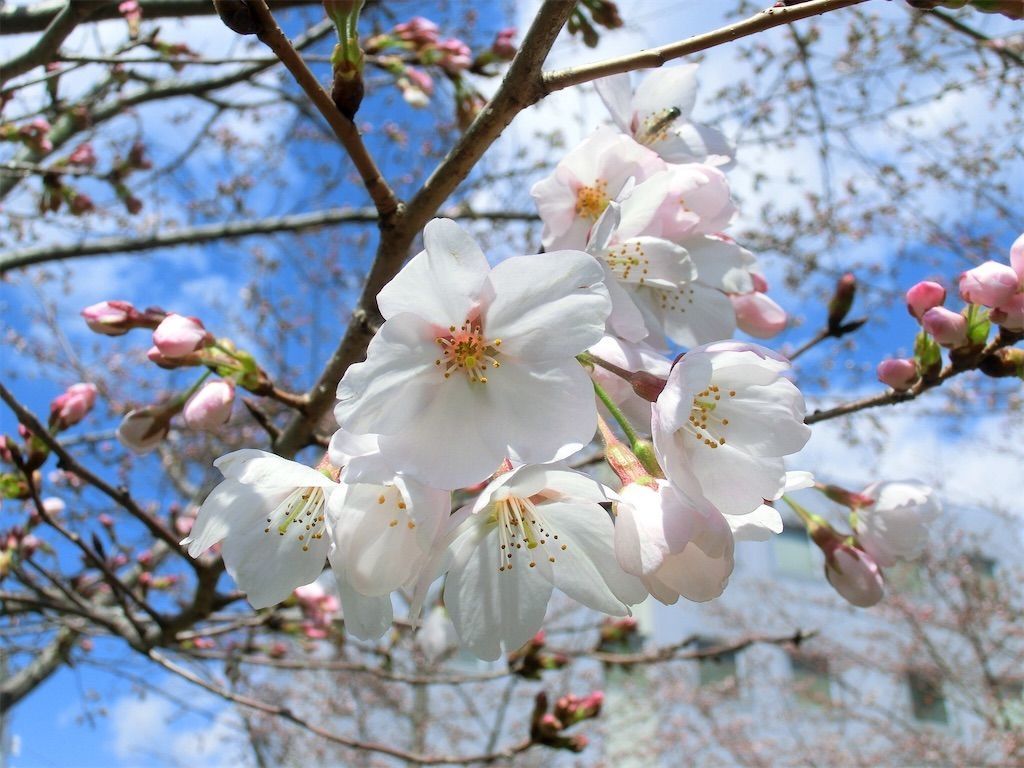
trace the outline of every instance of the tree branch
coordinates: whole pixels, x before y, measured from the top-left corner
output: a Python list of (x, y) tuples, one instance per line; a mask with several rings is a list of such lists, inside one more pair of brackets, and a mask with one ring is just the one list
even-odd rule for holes
[(65, 662), (68, 654), (76, 642), (77, 632), (64, 625), (57, 631), (55, 636), (48, 645), (37, 653), (32, 660), (19, 670), (0, 680), (0, 713), (8, 712), (11, 708), (43, 682)]
[(289, 71), (326, 120), (352, 160), (381, 218), (380, 226), (386, 226), (391, 217), (398, 211), (399, 201), (369, 153), (353, 121), (342, 114), (293, 46), (276, 21), (265, 0), (250, 0), (248, 7), (263, 28), (256, 36), (273, 51)]
[[(66, 38), (70, 35), (80, 22), (88, 17), (98, 6), (83, 2), (67, 2), (51, 21), (44, 32), (30, 48), (0, 66), (0, 87), (11, 79), (52, 61)], [(0, 20), (0, 26), (4, 21)]]
[(628, 55), (586, 65), (545, 73), (543, 80), (543, 95), (611, 75), (640, 69), (660, 67), (670, 61), (782, 25), (861, 3), (866, 0), (813, 0), (798, 5), (781, 7), (770, 7), (744, 20), (684, 40)]
[[(39, 264), (76, 258), (144, 252), (150, 250), (283, 232), (298, 233), (335, 225), (376, 223), (379, 217), (373, 208), (339, 208), (305, 213), (204, 225), (159, 231), (141, 237), (121, 236), (103, 237), (76, 243), (32, 247), (9, 251), (0, 255), (0, 275), (13, 270)], [(538, 221), (537, 213), (522, 211), (499, 211), (475, 212), (461, 207), (445, 213), (452, 218), (471, 220), (514, 221)]]

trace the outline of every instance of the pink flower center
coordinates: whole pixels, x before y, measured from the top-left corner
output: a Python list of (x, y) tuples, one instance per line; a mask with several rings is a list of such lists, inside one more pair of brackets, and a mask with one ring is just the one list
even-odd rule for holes
[(609, 198), (607, 194), (607, 180), (598, 179), (593, 186), (583, 186), (577, 191), (576, 212), (579, 216), (586, 219), (595, 220), (600, 217), (609, 203)]
[(463, 371), (471, 383), (487, 383), (486, 371), (490, 368), (500, 368), (500, 362), (496, 359), (502, 339), (486, 340), (480, 322), (467, 319), (459, 329), (451, 325), (447, 336), (438, 336), (435, 340), (442, 352), (442, 356), (435, 361), (435, 365), (443, 369), (444, 379), (450, 378), (453, 372)]
[(604, 260), (615, 276), (622, 281), (634, 281), (644, 285), (648, 272), (649, 260), (646, 256), (641, 242), (633, 241), (608, 250), (604, 256)]

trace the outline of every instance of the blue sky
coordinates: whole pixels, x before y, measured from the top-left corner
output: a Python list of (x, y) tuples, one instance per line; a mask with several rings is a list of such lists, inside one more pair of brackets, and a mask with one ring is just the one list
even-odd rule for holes
[[(199, 715), (176, 716), (177, 706), (152, 697), (138, 704), (131, 683), (105, 671), (83, 665), (62, 670), (15, 710), (11, 728), (22, 744), (12, 766), (135, 765), (147, 761), (146, 744), (172, 744), (206, 764), (231, 763), (232, 753), (216, 754), (197, 744), (198, 735), (208, 732), (210, 718)], [(143, 255), (83, 260), (70, 267), (71, 290), (59, 300), (60, 323), (72, 347), (99, 349), (96, 360), (123, 353), (145, 342), (139, 334), (111, 340), (90, 335), (76, 315), (81, 307), (111, 297), (202, 316), (211, 327), (227, 319), (252, 262), (245, 243), (159, 251)], [(942, 441), (943, 421), (922, 419), (912, 410), (889, 421), (890, 436), (881, 452), (869, 447), (874, 426), (865, 421), (860, 445), (847, 446), (832, 426), (817, 431), (802, 459), (827, 476), (841, 468), (852, 484), (866, 482), (878, 470), (901, 476), (923, 473), (947, 482), (958, 493), (978, 490), (970, 481), (981, 468), (998, 468), (984, 493), (996, 499), (1022, 489), (1013, 474), (1014, 459), (985, 444), (998, 416), (970, 422), (963, 440), (978, 448), (965, 460), (960, 442)], [(705, 4), (692, 1), (682, 4), (649, 0), (626, 14), (631, 28), (605, 38), (597, 52), (564, 40), (553, 51), (551, 66), (591, 60), (665, 42), (714, 26)], [(554, 120), (564, 125), (570, 146), (606, 117), (592, 92), (561, 92), (530, 115), (521, 116), (485, 162), (508, 164), (516, 148), (531, 141), (531, 131)], [(877, 295), (853, 310), (855, 315), (870, 307), (874, 321), (859, 335), (852, 365), (872, 367), (881, 357), (909, 350), (917, 326), (898, 305), (885, 308)], [(279, 161), (294, 170), (293, 182), (250, 198), (256, 216), (305, 210), (308, 202), (301, 167), (324, 150), (312, 141), (291, 141)], [(286, 356), (296, 365), (322, 360), (333, 346), (352, 293), (337, 285), (342, 305), (316, 305), (317, 291), (302, 291), (315, 332), (308, 345), (293, 347)], [(761, 202), (749, 179), (761, 164), (801, 167), (814, 179), (813, 148), (799, 143), (791, 149), (743, 153), (732, 181), (751, 211)], [(16, 368), (15, 392), (39, 414), (63, 388), (13, 355), (4, 357), (5, 378)], [(38, 300), (27, 282), (0, 285), (0, 300), (12, 327), (32, 338), (39, 332), (19, 321)], [(147, 109), (148, 141), (157, 164), (175, 155), (187, 125), (159, 122), (157, 109)], [(393, 97), (384, 104), (369, 103), (364, 115), (370, 121), (390, 120), (413, 131), (425, 129), (423, 115)], [(798, 306), (802, 326), (787, 331), (772, 345), (798, 344), (823, 322), (823, 303)], [(228, 38), (216, 22), (189, 22), (188, 41), (202, 50), (222, 51)], [(710, 53), (702, 69), (703, 95), (736, 74), (729, 66), (729, 50)], [(874, 239), (831, 255), (837, 268), (855, 258), (887, 259), (894, 244)], [(223, 709), (131, 660), (129, 668), (216, 715)], [(270, 297), (296, 294), (297, 275), (287, 259), (281, 274), (264, 285)], [(169, 192), (158, 213), (200, 223), (205, 218), (187, 210), (185, 197)], [(791, 310), (797, 304), (781, 284), (782, 264), (769, 257), (765, 261), (777, 300)], [(184, 175), (200, 180), (218, 171), (219, 158), (207, 154), (190, 160)], [(517, 197), (514, 191), (497, 187), (476, 193), (472, 200), (480, 208)], [(366, 204), (357, 188), (335, 189), (324, 205)], [(833, 376), (832, 386), (847, 394), (863, 389), (863, 375)], [(94, 655), (120, 663), (123, 657), (118, 644), (97, 641)], [(905, 285), (934, 273), (916, 264), (899, 270), (899, 282)], [(490, 7), (481, 12), (481, 26), (490, 32), (503, 24), (501, 11)], [(829, 357), (824, 349), (801, 360), (800, 369), (810, 374)], [(399, 176), (401, 153), (385, 151), (385, 175)], [(153, 477), (152, 467), (141, 462), (133, 478), (141, 487)], [(702, 99), (695, 117), (708, 120), (715, 112), (715, 106)], [(6, 410), (0, 413), (0, 432), (14, 432), (15, 424)], [(936, 126), (946, 113), (970, 107), (958, 102), (936, 110)], [(306, 238), (309, 248), (329, 247), (327, 234)], [(1000, 259), (1017, 233), (1004, 227)], [(365, 250), (345, 255), (358, 273)], [(103, 706), (109, 714), (84, 719), (81, 713)], [(111, 39), (121, 31), (116, 21), (102, 26)], [(531, 6), (527, 3), (516, 11), (521, 29)], [(86, 691), (100, 692), (103, 701), (88, 705)], [(234, 126), (236, 130), (271, 131), (267, 126)], [(415, 188), (418, 178), (400, 184), (402, 192)], [(978, 227), (987, 226), (982, 211), (973, 215)], [(273, 254), (280, 246), (272, 238), (265, 246)], [(739, 129), (737, 123), (725, 121), (727, 132)], [(107, 416), (92, 425), (116, 423)], [(205, 118), (202, 110), (196, 110), (195, 123)], [(371, 134), (368, 141), (373, 149), (379, 138)], [(31, 205), (16, 197), (12, 205)], [(808, 375), (807, 391), (816, 390)]]

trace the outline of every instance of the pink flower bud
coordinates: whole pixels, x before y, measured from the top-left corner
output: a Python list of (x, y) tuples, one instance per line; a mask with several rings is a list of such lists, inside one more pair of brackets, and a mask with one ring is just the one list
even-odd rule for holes
[(78, 383), (71, 386), (62, 394), (53, 400), (51, 404), (49, 422), (50, 426), (58, 431), (63, 430), (80, 422), (93, 408), (97, 394), (97, 389), (95, 385), (90, 383)]
[(912, 316), (920, 320), (928, 310), (943, 305), (947, 291), (940, 284), (930, 281), (922, 281), (911, 287), (906, 294), (906, 298), (908, 310)]
[(910, 388), (919, 378), (915, 360), (898, 358), (881, 361), (877, 368), (877, 378), (883, 383), (897, 391), (904, 391)]
[(785, 311), (773, 300), (764, 293), (756, 292), (741, 294), (733, 294), (729, 296), (735, 312), (737, 325), (742, 331), (754, 337), (764, 339), (773, 337), (785, 329), (787, 324), (787, 316)]
[(80, 216), (95, 210), (95, 205), (89, 196), (81, 193), (75, 193), (69, 205), (70, 211), (74, 216)]
[(988, 261), (961, 274), (959, 283), (960, 295), (967, 302), (988, 307), (995, 307), (1005, 303), (1017, 292), (1020, 286), (1020, 280), (1016, 272), (1010, 266), (993, 261)]
[(112, 528), (114, 525), (114, 520), (112, 516), (105, 513), (99, 514), (98, 520), (102, 526), (108, 528)]
[(165, 318), (153, 332), (153, 342), (163, 356), (170, 358), (182, 357), (196, 351), (208, 341), (209, 335), (199, 320), (194, 318), (172, 313)]
[(434, 84), (432, 78), (425, 72), (414, 67), (407, 67), (404, 73), (406, 78), (416, 87), (428, 95), (432, 95), (434, 88)]
[(967, 324), (964, 316), (942, 307), (937, 306), (926, 311), (921, 319), (922, 326), (940, 345), (950, 348), (958, 348), (967, 344)]
[(504, 28), (498, 32), (491, 47), (491, 51), (498, 60), (509, 61), (516, 55), (517, 47), (513, 41), (517, 33), (516, 28)]
[(866, 552), (846, 544), (838, 544), (830, 553), (826, 553), (826, 578), (836, 591), (851, 604), (858, 607), (869, 607), (875, 605), (882, 599), (884, 592), (884, 581), (878, 565)]
[(94, 167), (98, 161), (90, 142), (84, 142), (77, 147), (67, 158), (68, 164), (89, 168)]
[(459, 39), (451, 38), (440, 42), (436, 45), (436, 49), (440, 56), (438, 64), (450, 74), (456, 74), (469, 68), (472, 63), (471, 51), (467, 45)]
[(748, 272), (750, 277), (755, 291), (761, 293), (765, 293), (769, 291), (769, 286), (763, 275), (755, 272)]
[(133, 327), (129, 322), (137, 313), (132, 304), (122, 301), (104, 301), (85, 308), (80, 312), (91, 331), (105, 335), (112, 336), (124, 335)]
[(1000, 326), (1010, 331), (1024, 332), (1024, 293), (1017, 293), (1009, 301), (991, 311), (990, 316), (991, 320)]
[(170, 420), (176, 410), (169, 407), (152, 406), (130, 411), (123, 419), (117, 430), (116, 435), (119, 441), (134, 452), (142, 454), (153, 450), (164, 440), (170, 429)]
[(439, 27), (433, 22), (423, 17), (417, 16), (407, 22), (396, 25), (393, 33), (402, 40), (420, 46), (437, 43)]
[(189, 398), (183, 409), (183, 416), (187, 425), (193, 429), (206, 430), (215, 430), (224, 425), (230, 417), (235, 394), (234, 382), (228, 380), (220, 379), (205, 384)]

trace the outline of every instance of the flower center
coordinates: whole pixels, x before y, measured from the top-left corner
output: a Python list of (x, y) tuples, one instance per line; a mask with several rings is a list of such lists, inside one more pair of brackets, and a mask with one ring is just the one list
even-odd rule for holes
[(648, 272), (649, 261), (640, 242), (634, 241), (615, 248), (609, 249), (603, 258), (614, 275), (620, 280), (637, 282), (641, 285), (645, 283)]
[(405, 525), (409, 530), (416, 529), (416, 524), (410, 517), (407, 504), (399, 489), (395, 486), (386, 486), (377, 499), (377, 503), (382, 506), (382, 511), (386, 512), (391, 511), (392, 517), (389, 523), (389, 528), (393, 529), (398, 528), (401, 520), (405, 520)]
[(553, 551), (565, 551), (569, 546), (565, 543), (558, 543), (559, 535), (554, 533), (537, 506), (527, 498), (512, 496), (495, 503), (493, 517), (499, 532), (499, 573), (513, 570), (515, 551), (523, 551), (524, 545), (529, 556), (528, 566), (533, 569), (537, 564), (537, 555), (535, 551), (540, 547), (551, 564), (555, 562)]
[[(325, 530), (325, 493), (322, 487), (302, 487), (294, 490), (278, 508), (283, 512), (284, 519), (276, 528), (279, 535), (285, 536), (292, 525), (297, 532), (297, 540), (301, 545), (302, 551), (308, 551), (311, 541), (322, 538)], [(263, 532), (269, 534), (273, 529), (272, 516), (266, 518), (267, 525)]]
[(593, 220), (598, 219), (610, 202), (607, 192), (607, 180), (598, 179), (593, 186), (583, 186), (577, 192), (576, 213), (583, 218)]
[(639, 143), (647, 146), (667, 138), (669, 129), (677, 118), (681, 116), (681, 110), (677, 107), (669, 107), (653, 113), (646, 118), (636, 133), (636, 139)]
[(440, 336), (435, 339), (442, 352), (442, 356), (435, 361), (435, 365), (443, 368), (444, 379), (450, 378), (453, 372), (463, 371), (471, 383), (487, 383), (486, 369), (500, 367), (500, 362), (496, 359), (501, 343), (500, 338), (489, 342), (485, 337), (480, 323), (468, 320), (460, 328), (450, 326), (448, 336)]
[(693, 398), (688, 423), (682, 427), (692, 434), (707, 447), (715, 449), (726, 444), (725, 429), (730, 423), (728, 418), (722, 418), (716, 415), (715, 411), (723, 396), (733, 398), (737, 394), (735, 390), (729, 390), (723, 394), (718, 385), (711, 384)]

